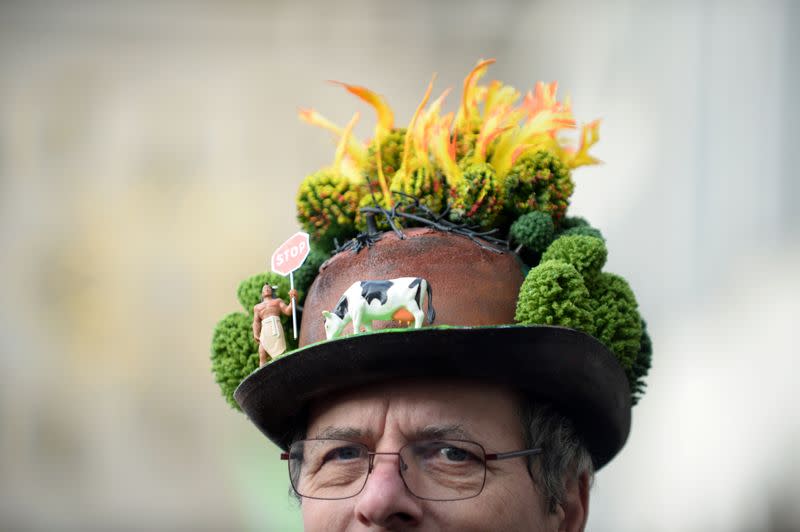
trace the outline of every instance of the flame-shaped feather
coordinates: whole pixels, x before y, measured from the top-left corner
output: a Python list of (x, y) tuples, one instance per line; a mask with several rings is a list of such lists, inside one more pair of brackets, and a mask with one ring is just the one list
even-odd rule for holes
[(333, 167), (335, 171), (344, 174), (343, 167), (343, 163), (354, 125), (357, 123), (360, 117), (360, 113), (356, 112), (343, 130), (338, 144), (336, 149)]
[(557, 97), (558, 82), (547, 83), (537, 82), (534, 95), (529, 90), (522, 105), (526, 110), (528, 115), (526, 126), (536, 123), (535, 129), (551, 129), (563, 127), (575, 127), (569, 98), (565, 99), (564, 103), (558, 102)]
[[(382, 192), (384, 202), (388, 208), (391, 208), (393, 204), (393, 200), (383, 170), (383, 165), (381, 152), (380, 148), (375, 151), (377, 166), (378, 181)], [(376, 146), (381, 147), (381, 129), (376, 124), (375, 139)]]
[[(314, 109), (309, 109), (299, 108), (298, 115), (300, 119), (310, 124), (327, 130), (333, 133), (337, 138), (341, 139), (345, 130), (329, 120)], [(367, 156), (367, 151), (365, 146), (354, 137), (351, 132), (348, 136), (348, 140), (346, 146), (346, 153), (356, 167), (362, 167), (366, 164)]]
[(540, 81), (535, 84), (535, 93), (527, 92), (523, 105), (528, 111), (531, 116), (543, 110), (561, 110), (562, 106), (566, 111), (570, 111), (569, 105), (562, 105), (557, 100), (558, 81), (554, 81), (549, 84)]
[(404, 150), (402, 162), (400, 168), (404, 170), (406, 178), (410, 177), (411, 170), (408, 163), (411, 158), (411, 153), (412, 141), (416, 134), (416, 130), (415, 127), (418, 119), (429, 99), (432, 91), (434, 82), (436, 78), (436, 74), (434, 73), (425, 93), (412, 118), (407, 129), (404, 141)]
[(451, 149), (451, 142), (450, 129), (453, 119), (453, 113), (448, 113), (432, 126), (430, 138), (430, 146), (432, 154), (437, 163), (442, 170), (448, 183), (451, 187), (461, 180), (463, 176), (462, 172), (457, 163)]
[(415, 148), (418, 154), (427, 153), (429, 149), (429, 144), (431, 136), (431, 129), (440, 119), (440, 114), (443, 103), (445, 99), (452, 89), (450, 88), (444, 90), (440, 96), (435, 100), (431, 104), (417, 123), (414, 134)]
[(338, 81), (331, 81), (331, 83), (339, 85), (345, 88), (350, 93), (355, 95), (373, 107), (377, 113), (378, 121), (377, 129), (379, 127), (381, 136), (386, 133), (392, 130), (394, 126), (394, 115), (392, 110), (383, 96), (364, 87), (353, 85)]
[(582, 127), (581, 140), (578, 150), (572, 153), (568, 150), (565, 150), (567, 154), (565, 161), (568, 167), (573, 169), (580, 166), (586, 165), (599, 164), (600, 161), (588, 153), (589, 148), (599, 141), (599, 130), (600, 120), (598, 119), (586, 124)]
[[(497, 80), (493, 80), (488, 87), (485, 101), (484, 116), (488, 118), (498, 107), (512, 107), (520, 97), (520, 93), (513, 87), (509, 85), (505, 85), (501, 82)], [(519, 115), (520, 120), (524, 115), (524, 110), (520, 110)]]
[(470, 120), (475, 119), (478, 111), (478, 98), (476, 94), (476, 86), (480, 78), (484, 76), (490, 65), (497, 61), (494, 59), (480, 60), (478, 63), (466, 77), (463, 83), (463, 90), (461, 106), (458, 117), (456, 119), (456, 127), (460, 129), (470, 124)]
[(473, 162), (485, 162), (487, 153), (488, 146), (502, 133), (512, 128), (514, 124), (508, 120), (513, 113), (513, 108), (505, 106), (501, 106), (495, 108), (483, 124), (477, 139), (475, 152), (473, 155)]

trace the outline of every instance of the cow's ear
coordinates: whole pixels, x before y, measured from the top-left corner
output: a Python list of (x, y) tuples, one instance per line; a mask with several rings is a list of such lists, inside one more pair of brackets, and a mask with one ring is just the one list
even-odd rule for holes
[(323, 317), (327, 319), (331, 317), (332, 313), (326, 310), (323, 310), (322, 313)]

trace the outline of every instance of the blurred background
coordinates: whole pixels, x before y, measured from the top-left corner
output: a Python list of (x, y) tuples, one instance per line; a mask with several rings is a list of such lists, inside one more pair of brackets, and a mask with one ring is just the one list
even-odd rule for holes
[(627, 277), (636, 292), (656, 348), (647, 394), (634, 411), (633, 431), (622, 454), (598, 475), (593, 491), (588, 531), (800, 531), (796, 478), (800, 478), (800, 408), (795, 384), (800, 286), (800, 186), (796, 172), (800, 142), (800, 3), (792, 1), (404, 1), (271, 2), (0, 1), (0, 293), (0, 530), (300, 530), (300, 520), (277, 449), (223, 400), (210, 372), (209, 347), (214, 323), (237, 308), (236, 287), (242, 279), (266, 269), (270, 252), (298, 228), (293, 213), (294, 192), (304, 176), (333, 161), (334, 146), (327, 134), (296, 119), (297, 106), (313, 107), (342, 124), (360, 108), (359, 137), (368, 138), (375, 119), (370, 109), (325, 80), (336, 79), (367, 86), (387, 96), (401, 125), (407, 123), (433, 71), (438, 72), (437, 89), (455, 87), (446, 109), (456, 109), (462, 79), (479, 58), (498, 58), (488, 75), (525, 90), (539, 80), (559, 80), (561, 94), (571, 94), (579, 123), (602, 117), (601, 140), (594, 152), (605, 164), (578, 169), (571, 211), (603, 229), (610, 251), (607, 269)]

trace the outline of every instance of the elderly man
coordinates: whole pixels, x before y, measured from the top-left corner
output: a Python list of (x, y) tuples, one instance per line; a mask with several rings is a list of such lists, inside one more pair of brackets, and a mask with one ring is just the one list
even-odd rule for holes
[[(623, 446), (630, 427), (631, 394), (626, 375), (614, 354), (592, 336), (572, 329), (544, 325), (512, 326), (522, 273), (512, 253), (489, 253), (466, 238), (431, 230), (406, 230), (402, 238), (388, 233), (367, 251), (335, 255), (320, 272), (305, 301), (299, 349), (277, 359), (247, 377), (234, 395), (251, 420), (284, 451), (292, 487), (301, 500), (305, 530), (417, 530), (580, 531), (586, 525), (593, 472), (607, 463)], [(353, 334), (327, 341), (321, 311), (345, 307), (343, 294), (358, 280), (384, 279), (387, 286), (406, 281), (408, 272), (426, 280), (436, 300), (436, 325), (401, 329), (396, 322), (372, 323), (377, 332)]]
[(392, 382), (345, 392), (312, 404), (306, 438), (293, 442), (288, 453), (290, 475), (295, 491), (304, 498), (302, 509), (306, 530), (398, 530), (405, 529), (477, 531), (583, 531), (587, 516), (592, 469), (591, 457), (579, 443), (570, 423), (547, 407), (530, 406), (508, 388), (467, 381), (433, 381), (417, 380)]
[[(303, 274), (308, 283), (297, 349), (246, 375), (232, 397), (260, 430), (283, 450), (291, 484), (301, 500), (306, 530), (582, 531), (586, 524), (592, 476), (621, 450), (629, 434), (632, 404), (641, 396), (653, 349), (631, 287), (621, 276), (603, 270), (608, 253), (602, 233), (582, 218), (567, 216), (574, 168), (598, 162), (588, 151), (599, 138), (599, 121), (583, 124), (578, 145), (560, 135), (577, 125), (569, 102), (557, 100), (557, 83), (540, 83), (521, 100), (519, 91), (499, 81), (478, 85), (493, 60), (480, 60), (464, 80), (458, 113), (440, 113), (443, 96), (428, 105), (432, 80), (406, 129), (397, 127), (387, 100), (363, 86), (340, 85), (375, 108), (378, 118), (374, 139), (367, 150), (350, 136), (358, 113), (345, 128), (337, 127), (312, 110), (300, 116), (340, 135), (334, 165), (305, 178), (296, 196), (298, 220), (314, 242), (333, 256)], [(235, 361), (250, 369), (250, 353), (233, 352), (241, 330), (225, 320), (216, 334), (223, 390), (237, 377)], [(411, 314), (415, 327), (401, 323)]]

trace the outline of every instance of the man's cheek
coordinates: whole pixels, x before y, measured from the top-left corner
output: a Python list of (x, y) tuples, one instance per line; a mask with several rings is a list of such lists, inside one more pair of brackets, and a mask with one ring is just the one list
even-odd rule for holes
[(350, 521), (353, 516), (353, 499), (349, 499), (334, 501), (329, 501), (309, 499), (304, 499), (302, 505), (302, 512), (305, 532), (342, 531), (346, 530)]

